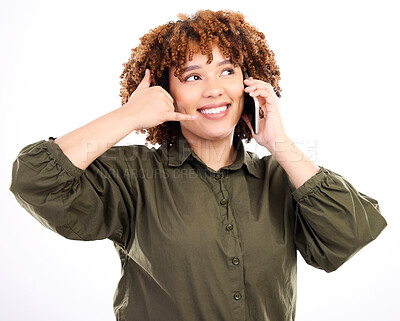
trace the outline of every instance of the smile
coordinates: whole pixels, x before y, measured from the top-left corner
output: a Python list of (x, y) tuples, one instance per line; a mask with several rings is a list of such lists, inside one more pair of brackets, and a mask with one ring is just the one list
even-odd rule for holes
[(230, 108), (230, 104), (226, 104), (228, 105), (212, 108), (206, 108), (198, 110), (200, 113), (205, 114), (218, 114), (223, 112), (228, 109), (229, 106)]

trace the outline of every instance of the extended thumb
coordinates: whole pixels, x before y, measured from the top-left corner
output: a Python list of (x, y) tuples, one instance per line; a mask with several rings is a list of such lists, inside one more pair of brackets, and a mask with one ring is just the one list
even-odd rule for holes
[(146, 88), (150, 87), (151, 82), (150, 71), (151, 70), (147, 69), (145, 70), (145, 74), (142, 80), (138, 86), (138, 88)]

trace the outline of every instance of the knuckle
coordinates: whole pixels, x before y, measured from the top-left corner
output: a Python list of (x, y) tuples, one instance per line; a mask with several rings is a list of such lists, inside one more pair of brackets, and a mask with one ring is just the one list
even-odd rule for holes
[(161, 90), (163, 89), (159, 86), (151, 86), (153, 87), (149, 87), (149, 91), (150, 89), (153, 93), (153, 94), (157, 93), (158, 94), (162, 92)]

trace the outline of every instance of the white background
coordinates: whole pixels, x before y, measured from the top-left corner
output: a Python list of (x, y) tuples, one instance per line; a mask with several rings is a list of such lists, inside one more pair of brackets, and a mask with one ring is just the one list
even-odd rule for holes
[[(112, 306), (113, 296), (120, 274), (119, 259), (110, 241), (84, 242), (66, 240), (43, 227), (19, 206), (8, 189), (12, 163), (20, 149), (30, 143), (52, 136), (60, 136), (120, 106), (119, 85), (122, 64), (129, 59), (131, 50), (146, 31), (175, 18), (178, 12), (191, 13), (199, 9), (230, 9), (243, 12), (265, 35), (282, 71), (282, 89), (281, 110), (287, 132), (318, 164), (343, 175), (360, 191), (379, 200), (382, 212), (389, 224), (380, 237), (357, 254), (336, 272), (329, 274), (307, 266), (299, 255), (297, 321), (375, 320), (399, 320), (398, 303), (400, 282), (398, 193), (399, 131), (399, 22), (394, 0), (368, 1), (232, 1), (217, 5), (215, 0), (189, 1), (45, 1), (1, 0), (0, 12), (0, 91), (2, 151), (1, 166), (0, 265), (0, 319), (7, 321), (37, 320), (46, 321), (114, 320)], [(143, 142), (143, 138), (132, 134), (125, 139), (125, 143)], [(249, 148), (264, 156), (266, 151), (252, 144)]]

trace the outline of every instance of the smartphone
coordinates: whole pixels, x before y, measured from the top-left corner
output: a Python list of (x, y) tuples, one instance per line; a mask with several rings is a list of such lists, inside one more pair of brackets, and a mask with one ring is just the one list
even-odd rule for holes
[[(252, 98), (249, 94), (245, 92), (244, 101), (244, 112), (248, 115), (250, 120), (251, 126), (255, 134), (258, 134), (259, 128), (259, 103), (257, 98)], [(250, 78), (249, 77), (247, 71), (243, 71), (244, 79)]]

